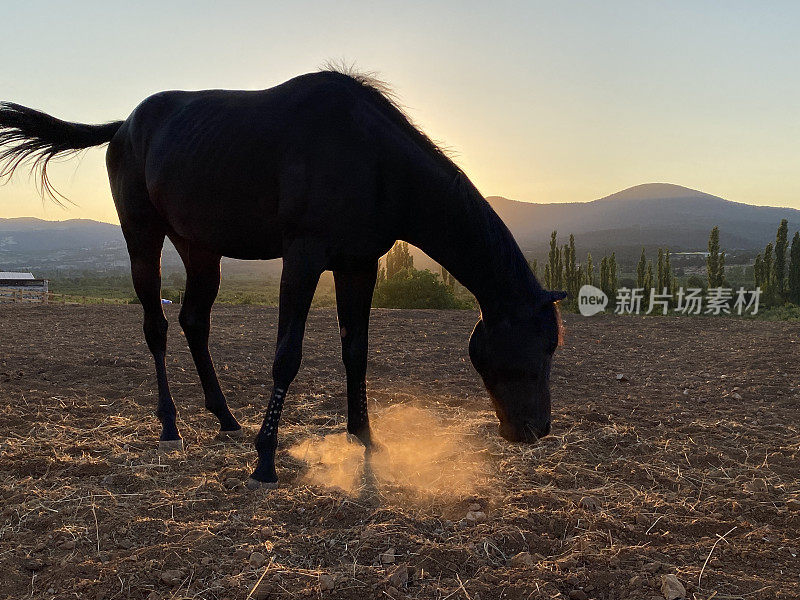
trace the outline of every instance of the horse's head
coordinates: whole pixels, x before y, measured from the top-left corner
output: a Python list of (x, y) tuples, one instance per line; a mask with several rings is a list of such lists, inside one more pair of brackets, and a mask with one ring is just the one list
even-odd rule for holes
[(548, 297), (539, 305), (531, 308), (524, 317), (502, 321), (488, 325), (481, 320), (476, 324), (470, 340), (469, 349), (471, 361), (482, 378), (491, 398), (500, 423), (500, 435), (509, 441), (531, 443), (548, 434), (551, 427), (551, 405), (549, 383), (552, 356), (561, 340), (561, 320), (556, 302), (566, 297), (565, 292), (548, 292)]

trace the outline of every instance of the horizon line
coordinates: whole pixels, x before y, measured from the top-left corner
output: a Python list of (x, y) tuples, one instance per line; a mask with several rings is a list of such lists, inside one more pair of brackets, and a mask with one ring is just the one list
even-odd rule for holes
[[(665, 182), (647, 182), (633, 185), (591, 200), (580, 200), (560, 202), (546, 202), (531, 200), (520, 200), (497, 194), (486, 194), (483, 198), (498, 198), (523, 204), (546, 205), (587, 204), (600, 201), (636, 188), (647, 186), (665, 186), (681, 188), (700, 195), (719, 199), (730, 203), (761, 208), (784, 209), (800, 212), (800, 208), (788, 206), (757, 204), (732, 200), (680, 184)], [(84, 221), (119, 226), (119, 222), (112, 222), (84, 217), (70, 217), (49, 219), (33, 216), (22, 215), (24, 216), (6, 217), (0, 216), (0, 220), (16, 220), (29, 219), (46, 222), (55, 223), (71, 221)], [(651, 199), (671, 199), (669, 197)], [(77, 204), (73, 204), (77, 208), (81, 207)], [(68, 206), (65, 210), (69, 210)]]

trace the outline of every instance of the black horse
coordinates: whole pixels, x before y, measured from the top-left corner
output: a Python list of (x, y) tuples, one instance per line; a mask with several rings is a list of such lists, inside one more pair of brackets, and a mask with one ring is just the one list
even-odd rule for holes
[(312, 297), (322, 271), (333, 270), (348, 396), (348, 430), (371, 448), (365, 381), (369, 314), (379, 258), (400, 238), (416, 245), (441, 264), (477, 297), (482, 313), (468, 344), (472, 363), (482, 377), (499, 419), (501, 436), (511, 441), (531, 442), (549, 433), (551, 413), (549, 378), (552, 356), (560, 340), (560, 321), (556, 302), (566, 294), (542, 289), (508, 229), (461, 170), (403, 114), (382, 82), (365, 75), (328, 70), (300, 76), (264, 91), (167, 91), (146, 98), (126, 120), (97, 125), (69, 123), (14, 103), (0, 103), (0, 178), (27, 162), (38, 168), (43, 191), (54, 197), (45, 171), (49, 159), (108, 142), (107, 163), (111, 189), (130, 257), (133, 282), (144, 311), (144, 335), (155, 362), (162, 447), (182, 447), (165, 367), (167, 323), (160, 302), (160, 259), (165, 236), (171, 240), (182, 257), (187, 275), (185, 299), (179, 317), (202, 383), (206, 406), (219, 420), (223, 437), (241, 434), (241, 427), (228, 408), (208, 350), (211, 308), (219, 290), (221, 255), (241, 259), (283, 259), (277, 344), (272, 373), (274, 385), (263, 424), (255, 441), (259, 462), (247, 485), (252, 488), (277, 483), (274, 461), (278, 424), (285, 396), (300, 367), (304, 330)]

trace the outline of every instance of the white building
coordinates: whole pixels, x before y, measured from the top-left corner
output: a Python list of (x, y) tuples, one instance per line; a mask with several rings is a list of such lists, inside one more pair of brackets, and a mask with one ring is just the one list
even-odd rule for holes
[(0, 271), (0, 302), (12, 302), (19, 298), (23, 298), (27, 301), (44, 301), (43, 295), (47, 293), (49, 282), (45, 279), (36, 279), (32, 273), (28, 272), (8, 272)]

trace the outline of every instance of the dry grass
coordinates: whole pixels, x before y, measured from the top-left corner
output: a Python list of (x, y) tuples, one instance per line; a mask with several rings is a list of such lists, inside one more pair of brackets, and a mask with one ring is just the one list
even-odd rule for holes
[[(643, 599), (660, 596), (660, 575), (674, 572), (695, 599), (767, 599), (800, 597), (797, 532), (800, 528), (798, 331), (789, 324), (715, 319), (567, 319), (568, 335), (553, 376), (555, 433), (534, 446), (508, 445), (496, 435), (494, 417), (466, 357), (466, 340), (474, 315), (462, 312), (375, 311), (369, 385), (377, 435), (389, 450), (368, 459), (344, 434), (344, 386), (333, 310), (312, 312), (303, 369), (287, 400), (278, 470), (283, 484), (277, 491), (248, 493), (241, 484), (256, 460), (248, 440), (241, 444), (216, 442), (212, 418), (203, 412), (200, 389), (176, 326), (171, 330), (170, 373), (187, 448), (184, 453), (157, 453), (150, 361), (140, 337), (139, 307), (5, 307), (0, 363), (2, 470), (0, 474), (0, 598), (380, 598), (491, 599), (556, 598)], [(225, 307), (215, 313), (213, 352), (233, 410), (244, 423), (256, 425), (266, 402), (275, 310)]]

